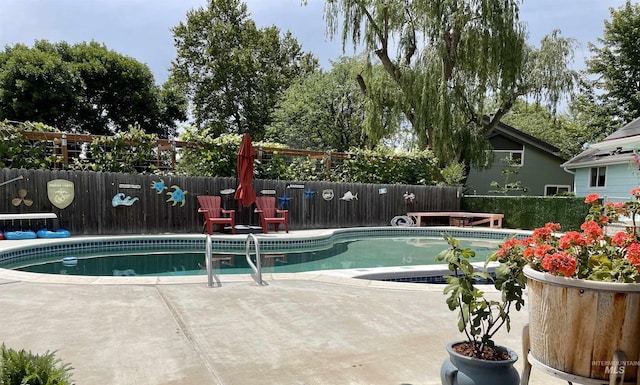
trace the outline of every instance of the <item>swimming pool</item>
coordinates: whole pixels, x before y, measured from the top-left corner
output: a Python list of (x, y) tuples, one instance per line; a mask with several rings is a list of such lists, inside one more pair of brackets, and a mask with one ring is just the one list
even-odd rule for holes
[[(435, 255), (446, 247), (441, 234), (446, 232), (462, 240), (478, 252), (477, 262), (482, 262), (487, 254), (496, 249), (499, 243), (513, 233), (505, 230), (460, 228), (411, 228), (382, 227), (378, 228), (357, 228), (258, 236), (263, 263), (263, 273), (288, 273), (324, 270), (348, 270), (352, 276), (371, 274), (372, 270), (384, 268), (402, 272), (406, 275), (417, 268), (434, 264)], [(204, 248), (206, 237), (201, 235), (102, 237), (57, 240), (49, 242), (32, 242), (27, 245), (4, 248), (4, 242), (0, 251), (0, 268), (61, 275), (123, 276), (175, 276), (204, 275)], [(216, 236), (212, 237), (215, 274), (251, 274), (244, 259), (245, 236)], [(441, 264), (437, 269), (442, 270)]]

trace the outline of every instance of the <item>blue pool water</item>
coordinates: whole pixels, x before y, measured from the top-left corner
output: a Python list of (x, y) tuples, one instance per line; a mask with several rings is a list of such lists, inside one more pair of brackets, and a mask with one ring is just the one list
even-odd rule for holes
[[(324, 270), (403, 266), (428, 265), (435, 264), (435, 256), (447, 247), (442, 237), (414, 236), (393, 236), (343, 237), (321, 245), (274, 247), (261, 249), (263, 273), (285, 273)], [(114, 250), (72, 249), (68, 251), (56, 252), (37, 258), (18, 258), (13, 261), (5, 261), (0, 267), (23, 271), (51, 274), (102, 276), (147, 276), (192, 275), (206, 274), (204, 250), (200, 242), (189, 247), (174, 247), (170, 246), (154, 247), (119, 247)], [(246, 261), (243, 247), (240, 251), (222, 247), (213, 250), (214, 274), (250, 274), (251, 271)], [(476, 251), (476, 261), (482, 262), (489, 253), (497, 249), (503, 238), (497, 239), (461, 239), (463, 247), (470, 247)]]

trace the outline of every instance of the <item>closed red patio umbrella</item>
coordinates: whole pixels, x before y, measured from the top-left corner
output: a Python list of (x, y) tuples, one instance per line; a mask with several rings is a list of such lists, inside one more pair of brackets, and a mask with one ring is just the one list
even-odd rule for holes
[(239, 184), (235, 194), (235, 199), (243, 206), (250, 206), (255, 202), (256, 196), (255, 192), (252, 186), (252, 182), (254, 169), (254, 159), (255, 153), (252, 144), (250, 135), (247, 132), (243, 137), (237, 157), (237, 168)]

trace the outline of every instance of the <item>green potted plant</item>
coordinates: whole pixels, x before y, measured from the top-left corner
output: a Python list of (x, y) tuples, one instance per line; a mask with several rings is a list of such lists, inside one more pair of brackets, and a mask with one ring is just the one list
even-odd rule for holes
[[(522, 272), (525, 262), (522, 258), (502, 258), (495, 270), (495, 279), (487, 271), (487, 264), (496, 259), (495, 255), (488, 258), (483, 271), (477, 271), (468, 259), (475, 257), (475, 252), (468, 248), (461, 248), (459, 241), (446, 233), (444, 237), (449, 245), (435, 259), (446, 262), (453, 274), (446, 277), (447, 283), (444, 289), (444, 294), (448, 295), (446, 301), (449, 309), (458, 313), (458, 328), (465, 336), (465, 340), (449, 343), (446, 348), (449, 355), (441, 367), (441, 379), (443, 384), (472, 384), (476, 385), (487, 384), (502, 384), (507, 385), (519, 383), (519, 375), (513, 365), (519, 357), (512, 349), (496, 345), (493, 337), (503, 327), (510, 331), (510, 313), (513, 309), (519, 310), (524, 306), (523, 292), (526, 280)], [(491, 281), (500, 293), (500, 298), (492, 298), (481, 290), (478, 285), (479, 281)]]
[[(525, 262), (523, 272), (527, 278), (529, 324), (524, 334), (523, 346), (530, 346), (530, 352), (526, 351), (524, 377), (528, 378), (532, 364), (552, 369), (556, 376), (582, 383), (597, 381), (608, 382), (611, 376), (616, 376), (620, 383), (636, 383), (638, 376), (637, 359), (640, 355), (640, 313), (637, 308), (640, 303), (640, 241), (636, 227), (636, 218), (640, 210), (640, 187), (630, 191), (633, 199), (627, 202), (603, 203), (597, 194), (588, 195), (584, 201), (591, 206), (580, 231), (560, 232), (560, 224), (551, 223), (534, 230), (531, 236), (525, 239), (508, 239), (493, 257), (497, 260), (521, 260)], [(632, 224), (621, 231), (613, 232), (606, 231), (610, 222), (622, 217), (628, 219)], [(629, 361), (636, 364), (626, 365)]]

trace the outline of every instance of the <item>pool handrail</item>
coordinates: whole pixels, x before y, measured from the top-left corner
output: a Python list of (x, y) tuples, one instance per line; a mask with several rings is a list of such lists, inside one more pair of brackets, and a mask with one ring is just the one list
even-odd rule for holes
[(207, 287), (213, 287), (213, 283), (212, 262), (212, 244), (211, 235), (207, 233), (205, 244), (205, 262), (207, 273)]
[[(255, 274), (254, 278), (258, 284), (258, 285), (262, 286), (263, 284), (261, 268), (261, 258), (260, 254), (259, 241), (257, 237), (253, 234), (249, 233), (246, 239), (245, 244), (245, 254), (246, 260), (254, 272)], [(251, 243), (252, 239), (255, 246), (256, 260), (256, 264), (254, 264), (251, 258)]]

